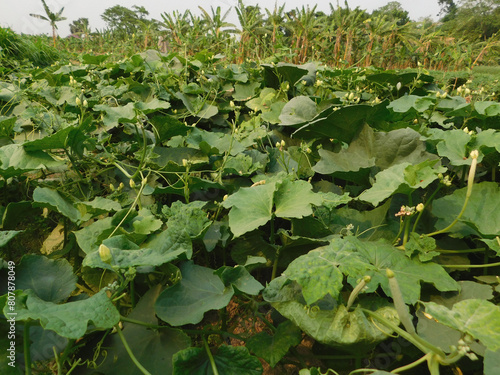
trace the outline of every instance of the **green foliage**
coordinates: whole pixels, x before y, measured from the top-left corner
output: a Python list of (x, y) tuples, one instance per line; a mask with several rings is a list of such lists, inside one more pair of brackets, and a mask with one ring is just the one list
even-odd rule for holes
[[(324, 365), (341, 372), (394, 370), (427, 362), (432, 374), (466, 356), (485, 358), (469, 364), (471, 371), (495, 371), (497, 364), (498, 274), (500, 248), (498, 211), (499, 107), (492, 95), (459, 85), (445, 93), (423, 67), (414, 72), (351, 68), (341, 69), (315, 64), (235, 64), (229, 58), (209, 52), (160, 54), (150, 50), (115, 62), (112, 57), (84, 54), (78, 64), (58, 63), (45, 68), (22, 67), (0, 79), (0, 257), (0, 306), (6, 319), (12, 312), (27, 341), (16, 335), (17, 351), (32, 357), (28, 366), (45, 373), (57, 365), (64, 374), (79, 365), (88, 373), (261, 374), (261, 359), (280, 372), (286, 366), (300, 373), (319, 373), (319, 369), (302, 369), (302, 339), (317, 341), (309, 350), (313, 359), (325, 358), (332, 350), (344, 352), (341, 362), (335, 358)], [(381, 369), (360, 369), (358, 363), (383, 353), (396, 334), (413, 346), (401, 347), (401, 360)], [(215, 9), (204, 18), (212, 23), (211, 38), (226, 40), (221, 30), (224, 15)], [(248, 22), (244, 31), (251, 35), (250, 23), (269, 28), (253, 8), (239, 11)], [(309, 19), (306, 10), (286, 16), (290, 29)], [(367, 20), (361, 11), (335, 13)], [(427, 320), (419, 303), (438, 321)], [(56, 351), (38, 353), (46, 345)]]

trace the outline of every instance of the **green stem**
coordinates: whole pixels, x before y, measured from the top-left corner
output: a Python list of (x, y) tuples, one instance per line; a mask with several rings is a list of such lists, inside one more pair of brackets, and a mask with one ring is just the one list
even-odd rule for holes
[(207, 342), (205, 338), (203, 338), (204, 345), (211, 365), (212, 371), (214, 375), (219, 375), (217, 367), (215, 363), (214, 359)]
[(132, 352), (128, 344), (118, 323), (118, 324), (114, 325), (120, 338), (129, 356), (138, 369), (140, 370), (142, 374), (147, 375), (151, 375), (151, 373), (143, 367), (139, 361), (136, 358)]
[(147, 182), (147, 178), (149, 177), (149, 172), (147, 177), (141, 180), (141, 186), (137, 194), (136, 198), (129, 209), (126, 214), (108, 237), (110, 239), (121, 226), (125, 221), (135, 207), (138, 203), (140, 199), (145, 186)]
[(472, 159), (470, 170), (469, 169), (468, 181), (466, 197), (461, 211), (455, 219), (450, 225), (443, 229), (427, 234), (428, 237), (433, 236), (439, 234), (448, 232), (458, 221), (464, 213), (471, 195), (474, 181), (475, 174), (477, 163), (477, 154), (476, 157)]
[(458, 265), (453, 265), (441, 264), (442, 267), (453, 268), (461, 269), (476, 268), (480, 268), (495, 267), (500, 266), (500, 262), (496, 262), (498, 263), (483, 264), (479, 265), (466, 265), (462, 264)]
[(370, 316), (374, 318), (381, 323), (395, 332), (414, 345), (420, 350), (426, 354), (430, 351), (437, 354), (443, 358), (445, 358), (445, 353), (439, 348), (435, 346), (423, 339), (417, 335), (412, 335), (398, 326), (379, 314), (373, 311), (362, 308), (361, 307), (361, 311)]
[(398, 374), (401, 372), (411, 369), (428, 360), (428, 359), (432, 354), (433, 353), (429, 352), (422, 357), (415, 361), (409, 364), (398, 368), (391, 371), (391, 373)]
[(25, 367), (25, 374), (27, 375), (31, 375), (31, 366), (30, 345), (30, 322), (26, 321), (24, 325), (23, 342), (24, 353)]
[(417, 217), (414, 223), (412, 230), (412, 232), (415, 232), (416, 231), (417, 225), (425, 209), (433, 200), (435, 196), (439, 191), (441, 189), (442, 185), (443, 184), (439, 183), (437, 188), (432, 194), (429, 198), (424, 204), (424, 208), (419, 212)]

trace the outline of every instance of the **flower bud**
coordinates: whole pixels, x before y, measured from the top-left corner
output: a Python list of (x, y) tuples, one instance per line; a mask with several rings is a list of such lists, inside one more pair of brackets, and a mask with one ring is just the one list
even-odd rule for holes
[(99, 247), (99, 255), (101, 259), (104, 263), (110, 264), (112, 260), (112, 255), (109, 248), (106, 245), (102, 244)]
[(86, 99), (83, 101), (83, 107), (86, 107), (84, 108), (88, 107), (88, 103)]
[(132, 179), (129, 180), (129, 185), (131, 188), (135, 188), (136, 186), (135, 181)]
[(75, 102), (77, 106), (80, 106), (81, 104), (81, 99), (78, 97), (76, 97)]
[(423, 203), (419, 203), (416, 207), (416, 211), (418, 212), (422, 212), (424, 209), (424, 205)]
[(473, 150), (472, 152), (471, 150), (470, 157), (473, 159), (477, 159), (479, 155), (478, 150)]
[(396, 85), (396, 89), (399, 91), (400, 90), (402, 86), (401, 82), (398, 82)]

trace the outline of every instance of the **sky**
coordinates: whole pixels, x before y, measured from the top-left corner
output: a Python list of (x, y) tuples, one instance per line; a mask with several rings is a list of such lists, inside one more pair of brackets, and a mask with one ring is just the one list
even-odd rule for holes
[[(220, 6), (223, 12), (231, 8), (231, 12), (226, 21), (237, 24), (237, 17), (234, 8), (238, 5), (238, 0), (179, 0), (175, 1), (169, 0), (118, 0), (45, 0), (52, 12), (56, 13), (64, 6), (62, 15), (68, 19), (57, 23), (59, 36), (66, 37), (69, 33), (69, 25), (78, 18), (88, 18), (91, 30), (103, 29), (107, 26), (101, 18), (102, 13), (108, 8), (118, 4), (125, 7), (130, 8), (134, 5), (144, 6), (149, 12), (149, 17), (162, 21), (161, 13), (172, 13), (175, 9), (182, 13), (189, 8), (195, 14), (202, 14), (198, 7), (201, 6), (211, 14), (210, 7), (216, 8)], [(44, 34), (51, 35), (51, 28), (48, 22), (29, 16), (30, 13), (45, 15), (41, 0), (0, 0), (0, 26), (9, 27), (17, 33), (32, 34)], [(329, 4), (337, 5), (337, 0), (313, 0), (309, 1), (299, 0), (244, 0), (244, 5), (259, 5), (264, 13), (264, 9), (273, 10), (276, 2), (279, 6), (285, 3), (285, 10), (317, 5), (317, 9), (326, 13), (330, 13)], [(438, 0), (398, 0), (403, 8), (408, 11), (411, 19), (416, 21), (424, 17), (431, 16), (434, 20), (439, 12)], [(348, 4), (352, 9), (357, 7), (371, 11), (387, 4), (391, 0), (348, 0)], [(344, 0), (339, 0), (339, 4), (344, 8)]]

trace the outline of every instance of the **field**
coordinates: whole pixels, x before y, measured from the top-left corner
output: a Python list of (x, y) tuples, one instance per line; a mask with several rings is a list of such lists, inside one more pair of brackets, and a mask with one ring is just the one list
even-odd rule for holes
[(500, 192), (498, 171), (500, 156), (499, 66), (470, 65), (458, 71), (429, 70), (438, 65), (402, 62), (408, 69), (391, 69), (319, 62), (296, 54), (259, 60), (237, 53), (230, 57), (205, 50), (160, 53), (142, 40), (127, 45), (127, 54), (86, 53), (87, 48), (63, 57), (45, 43), (28, 37), (4, 51), (0, 77), (0, 306), (7, 323), (0, 326), (1, 374), (220, 374), (256, 375), (261, 374), (497, 374), (500, 367)]

